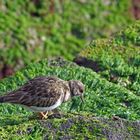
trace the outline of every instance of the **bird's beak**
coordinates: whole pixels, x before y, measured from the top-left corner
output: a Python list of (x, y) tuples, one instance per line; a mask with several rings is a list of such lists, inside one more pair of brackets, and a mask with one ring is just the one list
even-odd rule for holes
[(85, 96), (81, 95), (80, 98), (82, 102), (83, 104), (84, 102), (84, 97)]

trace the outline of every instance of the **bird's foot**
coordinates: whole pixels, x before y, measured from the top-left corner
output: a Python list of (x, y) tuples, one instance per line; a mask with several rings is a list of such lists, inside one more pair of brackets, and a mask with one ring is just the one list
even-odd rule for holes
[(53, 109), (55, 110), (51, 111), (50, 115), (49, 113), (50, 118), (62, 118), (63, 117), (63, 113), (58, 110), (59, 109)]
[(44, 120), (42, 119), (47, 119), (48, 117), (48, 112), (39, 112), (39, 119)]

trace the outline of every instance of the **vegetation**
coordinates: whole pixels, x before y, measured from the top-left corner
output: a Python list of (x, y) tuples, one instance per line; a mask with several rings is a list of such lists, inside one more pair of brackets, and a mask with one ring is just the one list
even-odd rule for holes
[(132, 22), (132, 17), (129, 12), (130, 6), (130, 0), (124, 0), (119, 2), (115, 1), (107, 1), (103, 3), (101, 0), (96, 2), (91, 0), (86, 1), (78, 0), (73, 1), (67, 0), (68, 1), (54, 0), (53, 1), (47, 0), (26, 0), (22, 1), (17, 0), (13, 1), (6, 0), (2, 0), (0, 4), (0, 37), (0, 61), (1, 65), (5, 64), (9, 65), (16, 70), (31, 62), (39, 60), (43, 58), (57, 56), (62, 56), (70, 60), (80, 51), (80, 49), (84, 47), (87, 41), (89, 41), (98, 37), (106, 37), (119, 30), (122, 26)]
[[(97, 63), (98, 65), (98, 74), (105, 78), (109, 81), (115, 83), (116, 83), (130, 90), (138, 96), (140, 95), (140, 50), (138, 46), (140, 45), (140, 38), (139, 36), (140, 32), (139, 27), (140, 29), (140, 23), (139, 21), (132, 25), (130, 26), (115, 36), (114, 38), (110, 39), (101, 39), (93, 41), (93, 42), (78, 55), (81, 57), (83, 57), (93, 61)], [(93, 70), (96, 70), (96, 67), (93, 66)]]
[[(40, 139), (43, 137), (50, 139), (63, 137), (72, 137), (81, 138), (85, 137), (90, 138), (106, 138), (112, 135), (119, 134), (119, 131), (115, 131), (118, 129), (114, 129), (114, 134), (110, 134), (110, 129), (114, 123), (112, 119), (115, 115), (119, 117), (117, 123), (122, 123), (121, 118), (132, 120), (140, 119), (140, 98), (134, 94), (130, 91), (118, 85), (111, 83), (106, 80), (101, 78), (98, 74), (89, 69), (75, 65), (75, 64), (60, 59), (58, 60), (53, 60), (49, 61), (45, 60), (39, 61), (41, 62), (31, 64), (14, 75), (10, 77), (6, 78), (0, 82), (0, 93), (3, 94), (11, 91), (16, 89), (24, 84), (27, 80), (40, 75), (54, 75), (66, 80), (73, 79), (78, 79), (82, 81), (86, 86), (85, 97), (85, 101), (83, 105), (79, 98), (75, 98), (71, 101), (62, 105), (59, 109), (66, 115), (59, 119), (55, 118), (44, 121), (30, 120), (31, 112), (21, 106), (8, 104), (1, 104), (0, 107), (0, 135), (2, 139), (19, 138), (31, 139), (36, 138)], [(122, 136), (130, 137), (130, 138), (134, 137), (138, 138), (139, 136), (138, 128), (134, 128), (137, 127), (133, 125), (134, 121), (129, 123), (125, 123), (124, 129), (127, 133)], [(111, 121), (99, 120), (91, 117), (93, 116), (107, 118), (109, 117)], [(135, 134), (130, 136), (129, 128)], [(114, 125), (117, 127), (117, 124)], [(10, 135), (7, 134), (10, 132)], [(62, 131), (59, 130), (62, 129)]]
[[(17, 89), (23, 85), (29, 80), (37, 76), (48, 76), (50, 75), (57, 76), (65, 80), (77, 79), (82, 81), (86, 87), (84, 94), (84, 103), (77, 97), (59, 107), (59, 109), (63, 112), (62, 117), (53, 115), (46, 120), (39, 120), (36, 118), (32, 118), (33, 113), (27, 109), (19, 105), (7, 104), (0, 104), (0, 139), (5, 139), (18, 140), (23, 139), (27, 140), (38, 139), (47, 139), (51, 140), (56, 139), (100, 139), (104, 140), (109, 139), (140, 139), (140, 63), (140, 21), (135, 22), (135, 24), (131, 24), (134, 20), (129, 12), (131, 4), (131, 0), (115, 1), (107, 0), (103, 2), (102, 0), (97, 1), (89, 0), (78, 0), (72, 1), (68, 0), (64, 1), (60, 0), (17, 0), (13, 1), (5, 0), (0, 1), (0, 71), (0, 76), (9, 72), (8, 67), (12, 71), (18, 71), (14, 74), (4, 79), (0, 80), (0, 96), (9, 92)], [(130, 25), (119, 33), (115, 33), (121, 30), (123, 25)], [(91, 42), (87, 47), (83, 48), (87, 42)], [(51, 58), (61, 56), (66, 59), (59, 58), (57, 59)], [(74, 62), (70, 62), (74, 57)]]
[[(127, 119), (135, 120), (140, 118), (140, 97), (134, 94), (128, 90), (118, 85), (113, 84), (104, 79), (103, 79), (97, 74), (91, 70), (84, 68), (80, 67), (70, 63), (65, 64), (65, 61), (60, 60), (59, 65), (61, 62), (61, 67), (59, 66), (52, 66), (45, 60), (43, 60), (38, 63), (32, 64), (26, 68), (18, 72), (13, 76), (5, 79), (0, 82), (0, 89), (1, 93), (3, 93), (17, 89), (19, 87), (25, 83), (28, 79), (41, 75), (54, 75), (66, 80), (74, 79), (78, 79), (82, 81), (86, 86), (85, 97), (85, 102), (83, 105), (81, 102), (78, 98), (74, 98), (73, 101), (67, 103), (62, 106), (62, 110), (66, 112), (86, 112), (95, 114), (95, 116), (110, 117), (114, 116), (114, 115)], [(20, 113), (25, 115), (29, 113), (29, 112), (16, 105), (17, 106), (9, 105), (5, 105), (5, 104), (0, 106), (0, 112), (1, 116), (4, 112), (5, 115)], [(54, 60), (54, 62), (50, 63), (54, 63), (57, 64)]]
[[(140, 129), (140, 125), (139, 127), (140, 122), (130, 122), (126, 120), (117, 120), (115, 121), (111, 119), (96, 118), (90, 115), (80, 115), (82, 116), (66, 114), (66, 116), (60, 119), (57, 118), (53, 119), (48, 119), (47, 121), (35, 120), (28, 120), (27, 118), (23, 118), (18, 116), (12, 117), (14, 116), (7, 117), (3, 117), (0, 121), (0, 138), (3, 139), (14, 139), (18, 140), (25, 139), (25, 140), (34, 139), (40, 140), (45, 139), (51, 140), (56, 139), (63, 139), (61, 140), (68, 139), (77, 139), (75, 140), (82, 139), (101, 139), (106, 140), (111, 138), (116, 139), (139, 139), (140, 135), (139, 131)], [(10, 131), (10, 136), (9, 134)]]

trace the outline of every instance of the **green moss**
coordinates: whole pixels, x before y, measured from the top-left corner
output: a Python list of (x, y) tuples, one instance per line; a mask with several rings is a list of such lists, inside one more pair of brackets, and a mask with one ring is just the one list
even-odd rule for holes
[[(20, 71), (19, 70), (16, 74), (1, 81), (0, 82), (0, 93), (2, 94), (6, 92), (14, 90), (18, 88), (24, 84), (27, 80), (37, 76), (45, 75), (47, 76), (52, 75), (57, 76), (65, 80), (76, 79), (80, 80), (84, 83), (86, 87), (85, 96), (85, 102), (86, 103), (82, 104), (79, 98), (73, 98), (73, 100), (66, 103), (61, 106), (61, 109), (65, 112), (86, 112), (95, 114), (97, 116), (104, 116), (111, 117), (112, 115), (116, 115), (121, 117), (123, 118), (135, 120), (140, 118), (140, 114), (139, 110), (140, 106), (140, 98), (125, 88), (122, 87), (118, 85), (113, 84), (104, 79), (103, 79), (97, 74), (91, 70), (86, 68), (80, 67), (72, 63), (64, 61), (60, 59), (61, 60), (55, 61), (51, 61), (43, 60), (37, 63), (32, 64), (28, 66)], [(5, 112), (5, 115), (14, 114), (19, 114), (19, 113), (23, 114), (30, 115), (30, 112), (23, 108), (17, 105), (3, 104), (1, 105), (0, 106), (0, 114), (4, 114)]]
[(13, 116), (3, 117), (2, 120), (3, 122), (7, 122), (8, 119), (9, 121), (14, 123), (10, 124), (4, 123), (2, 125), (0, 122), (0, 138), (3, 139), (26, 139), (24, 140), (33, 139), (46, 139), (50, 140), (55, 139), (77, 139), (75, 140), (82, 139), (99, 139), (106, 140), (110, 138), (111, 137), (115, 139), (115, 138), (126, 139), (139, 139), (140, 137), (139, 129), (140, 130), (139, 126), (139, 122), (132, 122), (120, 119), (115, 121), (111, 119), (100, 118), (96, 118), (89, 114), (81, 114), (77, 115), (67, 114), (60, 119), (54, 118), (56, 119), (38, 120), (28, 120), (27, 117), (22, 117), (22, 118), (18, 116), (14, 117)]
[[(66, 139), (66, 138), (75, 139), (79, 140), (77, 139), (92, 138), (90, 139), (97, 138), (105, 138), (105, 136), (101, 133), (102, 123), (98, 123), (99, 121), (97, 122), (96, 119), (88, 118), (85, 115), (80, 117), (78, 116), (73, 116), (69, 117), (67, 116), (64, 121), (64, 119), (54, 119), (52, 124), (52, 120), (46, 121), (48, 122), (41, 122), (42, 125), (44, 123), (44, 128), (47, 128), (49, 125), (49, 132), (47, 133), (52, 133), (53, 136), (54, 134), (51, 132), (54, 131), (55, 131), (55, 134), (54, 138), (57, 139), (61, 138)], [(54, 129), (55, 128), (57, 129)]]
[[(101, 76), (114, 83), (116, 83), (130, 90), (134, 93), (139, 96), (140, 94), (140, 51), (139, 46), (140, 42), (139, 38), (140, 30), (140, 21), (138, 21), (134, 24), (129, 26), (116, 35), (114, 38), (108, 39), (99, 39), (92, 42), (91, 43), (88, 47), (81, 51), (82, 52), (78, 55), (81, 57), (88, 58), (86, 59), (91, 60), (95, 63), (96, 61), (96, 65), (92, 65), (92, 63), (90, 67), (92, 67), (94, 71), (95, 69), (96, 71), (96, 66), (98, 66), (98, 72)], [(85, 65), (87, 64), (82, 64)]]
[[(25, 139), (25, 140), (32, 139), (46, 139), (50, 140), (57, 139), (100, 139), (105, 140), (109, 138), (109, 137), (118, 138), (118, 136), (123, 139), (127, 138), (130, 139), (138, 139), (139, 135), (138, 131), (140, 130), (138, 121), (134, 122), (122, 120), (121, 118), (115, 121), (111, 119), (113, 115), (119, 116), (123, 118), (134, 120), (139, 119), (140, 115), (139, 108), (140, 98), (128, 90), (120, 86), (110, 83), (106, 80), (101, 78), (98, 74), (89, 69), (84, 68), (63, 60), (62, 59), (54, 60), (46, 60), (46, 59), (36, 63), (34, 63), (19, 71), (14, 75), (10, 77), (4, 79), (0, 81), (0, 93), (3, 94), (8, 91), (14, 90), (23, 85), (27, 80), (40, 75), (54, 75), (66, 80), (75, 79), (81, 80), (86, 86), (85, 97), (85, 103), (81, 105), (80, 99), (76, 98), (69, 102), (62, 105), (60, 108), (63, 113), (62, 118), (55, 118), (49, 117), (49, 119), (45, 120), (30, 119), (32, 114), (28, 110), (17, 105), (5, 104), (0, 104), (0, 139), (18, 139), (16, 140)], [(127, 107), (122, 104), (127, 101), (131, 104)], [(101, 118), (98, 116), (108, 117), (109, 119)]]
[(0, 121), (0, 139), (9, 139), (13, 140), (17, 139), (15, 140), (26, 139), (41, 139), (42, 137), (43, 132), (43, 128), (41, 126), (38, 122), (39, 121), (32, 121), (28, 120), (28, 118), (24, 116), (25, 117), (18, 115), (11, 115), (7, 116), (1, 116)]

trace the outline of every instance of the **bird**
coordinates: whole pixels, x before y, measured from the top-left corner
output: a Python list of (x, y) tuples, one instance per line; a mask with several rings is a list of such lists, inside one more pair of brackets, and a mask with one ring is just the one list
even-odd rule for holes
[(55, 76), (38, 76), (28, 81), (22, 86), (19, 89), (12, 91), (5, 95), (1, 96), (0, 97), (0, 103), (10, 103), (22, 105), (28, 108), (32, 111), (37, 113), (41, 118), (41, 119), (45, 119), (48, 117), (49, 111), (53, 111), (63, 103), (68, 101), (73, 98), (71, 97), (78, 96), (80, 97), (82, 102), (83, 102), (83, 99), (85, 86), (81, 81), (77, 80), (72, 80), (66, 81)]

